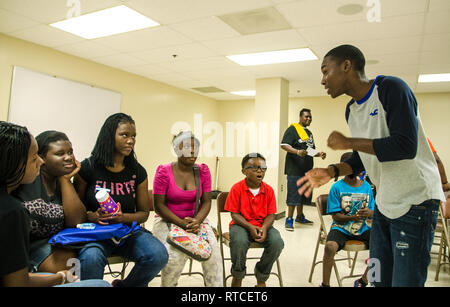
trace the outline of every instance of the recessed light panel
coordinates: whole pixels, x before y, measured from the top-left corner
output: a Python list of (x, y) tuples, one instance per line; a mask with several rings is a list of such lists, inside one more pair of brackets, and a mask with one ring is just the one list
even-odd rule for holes
[(422, 83), (443, 82), (450, 82), (450, 73), (444, 73), (442, 74), (425, 74), (419, 75), (418, 83)]
[(233, 61), (242, 66), (249, 66), (270, 64), (296, 62), (301, 61), (318, 60), (317, 56), (308, 48), (302, 48), (300, 49), (296, 49), (266, 52), (246, 54), (225, 56), (229, 59)]
[(119, 6), (87, 14), (50, 24), (50, 26), (54, 27), (78, 36), (88, 39), (93, 39), (142, 29), (157, 26), (160, 24), (158, 23), (124, 5)]
[(254, 90), (248, 90), (246, 91), (235, 91), (230, 93), (232, 94), (242, 96), (250, 96), (248, 97), (254, 96), (256, 95), (256, 91)]

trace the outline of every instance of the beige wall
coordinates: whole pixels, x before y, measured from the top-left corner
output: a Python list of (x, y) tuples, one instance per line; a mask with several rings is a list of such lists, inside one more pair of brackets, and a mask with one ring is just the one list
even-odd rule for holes
[[(224, 155), (221, 159), (219, 186), (220, 190), (229, 190), (232, 185), (242, 178), (240, 163), (243, 155), (236, 152), (231, 156), (226, 156), (225, 140), (227, 136), (226, 123), (249, 123), (254, 121), (254, 101), (250, 99), (235, 101), (219, 101), (176, 88), (142, 77), (69, 55), (41, 46), (0, 34), (0, 120), (6, 120), (9, 104), (12, 70), (14, 65), (20, 66), (53, 75), (119, 92), (123, 95), (122, 111), (133, 116), (137, 124), (138, 141), (136, 147), (138, 158), (149, 173), (150, 188), (157, 165), (174, 161), (169, 144), (172, 138), (171, 129), (176, 122), (186, 121), (194, 130), (194, 114), (201, 114), (202, 124), (200, 135), (204, 140), (211, 136), (211, 132), (204, 130), (207, 123), (213, 122), (222, 127)], [(348, 130), (344, 117), (345, 107), (349, 97), (341, 97), (335, 100), (328, 97), (313, 97), (309, 98), (292, 98), (289, 102), (289, 123), (298, 121), (298, 112), (302, 107), (311, 108), (313, 119), (311, 127), (318, 149), (327, 152), (327, 160), (315, 159), (315, 166), (323, 167), (338, 160), (343, 151), (335, 152), (326, 147), (326, 141), (330, 131), (337, 130), (348, 135)], [(417, 94), (421, 117), (427, 133), (444, 163), (446, 169), (450, 174), (450, 146), (448, 140), (450, 126), (447, 117), (450, 112), (450, 93), (440, 93), (436, 94)], [(215, 157), (200, 157), (199, 161), (209, 164), (215, 184)], [(331, 183), (315, 192), (315, 196), (328, 192)], [(247, 143), (245, 150), (247, 154), (251, 150)], [(247, 134), (246, 142), (250, 142)]]

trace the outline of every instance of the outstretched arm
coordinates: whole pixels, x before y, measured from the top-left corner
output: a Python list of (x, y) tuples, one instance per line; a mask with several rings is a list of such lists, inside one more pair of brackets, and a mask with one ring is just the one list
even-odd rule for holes
[[(329, 182), (336, 175), (333, 167), (329, 166), (326, 168), (315, 168), (306, 173), (304, 177), (300, 178), (297, 182), (298, 190), (299, 194), (304, 195), (308, 198), (312, 193), (313, 189), (317, 188)], [(339, 171), (339, 176), (343, 176), (353, 174), (353, 170), (351, 166), (344, 162), (342, 163), (335, 164)]]

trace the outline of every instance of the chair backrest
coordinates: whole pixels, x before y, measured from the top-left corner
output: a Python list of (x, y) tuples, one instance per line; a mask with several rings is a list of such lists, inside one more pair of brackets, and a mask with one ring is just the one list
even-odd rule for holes
[(149, 207), (150, 211), (155, 211), (154, 204), (154, 198), (152, 189), (149, 189), (148, 192), (149, 203)]
[(327, 206), (328, 194), (323, 194), (319, 196), (318, 196), (316, 200), (316, 206), (319, 217), (320, 225), (320, 230), (324, 237), (326, 237), (328, 232), (323, 217), (323, 215), (327, 215)]
[(323, 194), (319, 196), (318, 196), (316, 200), (316, 204), (319, 211), (321, 215), (327, 215), (327, 206), (328, 194)]
[(224, 209), (226, 201), (226, 200), (228, 196), (229, 192), (222, 192), (218, 195), (217, 200), (217, 211), (220, 212), (228, 212)]
[(448, 199), (444, 202), (441, 202), (442, 217), (445, 219), (450, 219), (450, 198), (446, 198)]
[(221, 192), (217, 197), (216, 201), (217, 203), (217, 217), (218, 225), (217, 225), (219, 236), (222, 236), (222, 228), (221, 213), (227, 212), (229, 212), (224, 209), (227, 197), (228, 197), (229, 192)]

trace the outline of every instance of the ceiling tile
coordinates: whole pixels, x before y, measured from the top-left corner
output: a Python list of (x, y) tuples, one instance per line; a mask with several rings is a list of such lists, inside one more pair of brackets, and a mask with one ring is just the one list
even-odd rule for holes
[(93, 41), (120, 51), (123, 52), (129, 52), (153, 49), (181, 44), (186, 44), (191, 42), (191, 40), (179, 33), (164, 26), (159, 26), (154, 28), (140, 30), (106, 37), (93, 40)]
[(117, 55), (106, 56), (98, 58), (93, 58), (92, 60), (99, 63), (113, 67), (123, 69), (125, 69), (129, 67), (146, 64), (146, 62), (140, 59), (130, 56), (126, 54), (115, 54)]
[(160, 48), (136, 52), (131, 52), (130, 54), (136, 57), (144, 60), (149, 63), (154, 63), (174, 61), (181, 61), (188, 60), (211, 57), (217, 54), (208, 48), (199, 43), (190, 43), (188, 44), (179, 45), (175, 45), (168, 47)]
[[(302, 1), (293, 1), (276, 5), (276, 7), (286, 18), (293, 28), (299, 28), (312, 27), (316, 26), (353, 21), (365, 20), (365, 16), (362, 12), (356, 15), (342, 15), (337, 12), (337, 8), (348, 3), (346, 0), (323, 0), (319, 1), (315, 0), (306, 0)], [(352, 3), (361, 5), (364, 9), (366, 1), (359, 0), (355, 0)]]
[(89, 41), (85, 40), (87, 41), (83, 41), (71, 44), (64, 45), (54, 48), (56, 49), (69, 54), (88, 59), (98, 58), (99, 57), (108, 56), (120, 53), (120, 52), (108, 47), (103, 46), (94, 42)]
[(232, 38), (208, 41), (204, 42), (204, 45), (223, 55), (230, 55), (248, 53), (258, 52), (279, 50), (304, 47), (308, 45), (295, 30), (285, 30), (273, 32), (256, 34), (243, 36)]
[(3, 33), (7, 33), (21, 30), (34, 26), (38, 25), (39, 23), (33, 20), (23, 16), (0, 9), (0, 32)]
[(423, 31), (423, 26), (424, 14), (414, 15), (393, 17), (385, 18), (381, 23), (370, 23), (366, 21), (362, 21), (343, 23), (338, 25), (330, 25), (308, 28), (303, 28), (298, 30), (301, 35), (312, 45), (317, 44), (332, 43), (339, 44), (350, 40), (354, 42), (392, 38), (403, 37), (417, 35), (421, 35)]
[(234, 78), (254, 78), (254, 74), (245, 70), (244, 68), (239, 67), (231, 68), (219, 69), (196, 70), (188, 71), (184, 72), (185, 75), (194, 79), (199, 80), (225, 79)]
[(181, 33), (195, 41), (201, 41), (222, 39), (232, 37), (236, 37), (241, 35), (217, 17), (215, 16), (210, 16), (208, 17), (202, 18), (194, 20), (191, 20), (170, 25), (169, 27)]
[(9, 33), (7, 34), (15, 37), (38, 44), (50, 47), (55, 47), (82, 41), (84, 39), (71, 34), (51, 27), (46, 25), (40, 25), (33, 27), (22, 30)]
[(219, 0), (151, 0), (131, 0), (128, 2), (130, 7), (135, 8), (149, 17), (161, 23), (166, 25), (183, 21), (212, 16), (216, 16), (224, 14), (248, 10), (270, 6), (273, 3), (269, 0), (225, 0), (227, 1)]
[[(0, 7), (8, 10), (28, 17), (39, 22), (48, 24), (66, 19), (69, 12), (73, 7), (67, 5), (68, 1), (62, 0), (54, 1), (56, 0), (0, 0)], [(122, 4), (125, 1), (117, 0), (80, 0), (80, 13), (85, 14)]]
[(442, 53), (440, 52), (445, 52), (450, 55), (450, 33), (445, 33), (443, 34), (429, 34), (424, 36), (423, 39), (422, 47), (422, 51), (430, 51), (437, 52)]
[(450, 10), (445, 10), (447, 11), (439, 11), (431, 12), (426, 15), (425, 26), (425, 34), (446, 33), (450, 33)]
[(450, 10), (450, 1), (446, 0), (429, 0), (430, 2), (429, 7), (429, 11), (437, 11)]
[(172, 71), (181, 72), (179, 73), (201, 70), (223, 69), (228, 68), (233, 69), (237, 65), (226, 58), (222, 56), (217, 57), (213, 57), (200, 59), (175, 61), (165, 62), (158, 63), (159, 65)]
[(151, 76), (174, 73), (156, 64), (143, 64), (145, 65), (140, 65), (128, 67), (127, 70), (128, 71), (135, 74), (143, 76)]

